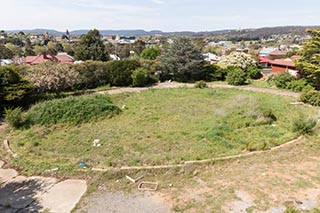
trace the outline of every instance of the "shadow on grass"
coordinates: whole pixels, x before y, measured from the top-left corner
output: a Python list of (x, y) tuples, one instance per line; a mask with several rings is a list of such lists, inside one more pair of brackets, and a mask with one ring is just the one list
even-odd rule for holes
[(37, 199), (37, 195), (41, 192), (41, 190), (46, 183), (40, 180), (31, 180), (27, 179), (27, 180), (17, 182), (1, 183), (0, 186), (0, 212), (39, 212), (42, 208), (42, 207)]

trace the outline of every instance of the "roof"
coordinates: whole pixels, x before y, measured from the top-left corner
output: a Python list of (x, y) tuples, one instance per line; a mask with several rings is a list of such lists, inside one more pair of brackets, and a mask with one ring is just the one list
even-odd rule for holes
[(262, 49), (259, 53), (261, 55), (267, 55), (271, 52), (275, 50), (276, 50), (276, 48), (270, 47), (266, 47)]
[(289, 58), (285, 59), (278, 59), (271, 62), (269, 62), (273, 65), (276, 65), (290, 67), (295, 67), (295, 63)]
[(58, 62), (62, 63), (66, 63), (73, 64), (74, 60), (71, 56), (65, 55), (56, 55), (58, 56), (54, 56), (58, 59)]
[(27, 56), (25, 59), (25, 63), (33, 65), (39, 64), (49, 61), (56, 61), (57, 63), (58, 59), (54, 56), (49, 54), (40, 54), (42, 55), (34, 56)]
[(71, 64), (75, 61), (74, 60), (71, 56), (67, 55), (59, 55), (55, 56), (50, 54), (40, 54), (42, 55), (34, 56), (27, 56), (24, 60), (25, 63), (32, 65), (40, 64), (49, 61), (51, 61), (63, 63), (67, 63)]
[(207, 53), (203, 54), (203, 55), (205, 59), (205, 60), (210, 62), (211, 61), (219, 61), (220, 59), (220, 57), (212, 53)]
[(277, 49), (274, 50), (269, 53), (269, 55), (284, 55), (287, 53), (283, 51), (280, 51)]
[(270, 59), (262, 56), (258, 56), (260, 63), (271, 63), (273, 60)]
[(291, 60), (295, 61), (296, 60), (300, 59), (302, 57), (298, 55), (293, 55), (292, 57), (291, 55)]

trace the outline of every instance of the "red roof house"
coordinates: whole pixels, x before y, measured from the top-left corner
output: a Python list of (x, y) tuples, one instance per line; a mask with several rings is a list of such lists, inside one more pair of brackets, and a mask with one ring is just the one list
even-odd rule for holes
[(277, 49), (273, 50), (272, 52), (270, 52), (268, 56), (269, 56), (269, 58), (274, 60), (277, 59), (281, 59), (285, 58), (285, 56), (287, 52), (278, 50), (279, 49)]
[(45, 62), (50, 61), (61, 63), (64, 63), (73, 64), (74, 60), (72, 57), (66, 54), (61, 54), (56, 56), (49, 54), (43, 53), (45, 54), (43, 54), (36, 56), (28, 56), (23, 59), (23, 63), (25, 63), (29, 65), (35, 65), (40, 64)]
[(258, 56), (259, 60), (259, 61), (262, 66), (263, 67), (267, 68), (271, 66), (271, 62), (274, 61), (266, 57), (262, 56)]
[(288, 58), (286, 59), (277, 59), (270, 62), (272, 66), (272, 73), (287, 72), (288, 72), (293, 75), (297, 75), (299, 71), (296, 67), (294, 61), (292, 59)]

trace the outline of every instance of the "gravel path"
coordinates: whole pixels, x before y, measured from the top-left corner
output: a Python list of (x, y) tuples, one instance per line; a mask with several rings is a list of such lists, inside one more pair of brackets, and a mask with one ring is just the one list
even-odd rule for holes
[[(149, 87), (137, 87), (133, 88), (129, 87), (125, 88), (119, 88), (106, 91), (101, 91), (96, 93), (99, 94), (104, 94), (106, 93), (111, 95), (114, 94), (127, 93), (136, 92), (140, 92), (145, 91), (151, 89), (160, 89), (173, 88), (186, 87), (190, 88), (194, 87), (194, 84), (185, 83), (169, 82), (163, 82), (165, 83), (160, 83), (156, 85)], [(268, 88), (262, 88), (246, 86), (236, 86), (220, 84), (210, 83), (209, 86), (211, 88), (220, 88), (235, 89), (247, 91), (261, 92), (265, 93), (269, 93), (281, 96), (287, 96), (297, 98), (299, 97), (299, 93)]]

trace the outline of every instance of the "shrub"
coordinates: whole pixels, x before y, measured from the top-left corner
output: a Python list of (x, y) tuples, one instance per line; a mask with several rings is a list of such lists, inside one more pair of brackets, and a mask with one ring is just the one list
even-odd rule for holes
[(87, 61), (85, 62), (80, 64), (74, 65), (75, 70), (79, 73), (80, 77), (80, 81), (78, 85), (78, 89), (91, 89), (109, 84), (111, 79), (110, 78), (109, 63), (107, 63), (99, 61)]
[(316, 121), (314, 119), (310, 118), (305, 118), (304, 116), (300, 115), (300, 116), (294, 119), (292, 129), (293, 132), (296, 132), (302, 135), (309, 134), (311, 134), (313, 130), (313, 129), (316, 125)]
[(256, 67), (252, 66), (251, 66), (249, 67), (248, 67), (246, 71), (247, 71), (247, 77), (250, 79), (260, 79), (262, 76), (260, 69)]
[(263, 117), (271, 119), (273, 121), (277, 121), (277, 119), (272, 110), (273, 109), (269, 109), (269, 108), (267, 109), (263, 109), (261, 110)]
[(200, 89), (204, 88), (208, 88), (208, 86), (206, 82), (204, 81), (197, 81), (196, 83), (195, 81), (194, 88), (200, 88)]
[(23, 79), (18, 72), (18, 70), (16, 66), (2, 66), (4, 67), (0, 67), (0, 116), (4, 109), (5, 108), (9, 108), (21, 105), (31, 95), (32, 89), (33, 88), (31, 84)]
[(300, 96), (300, 100), (305, 103), (307, 103), (314, 106), (320, 106), (320, 92), (315, 90), (307, 90), (309, 91), (304, 91)]
[(231, 67), (233, 68), (228, 68), (228, 72), (226, 78), (228, 84), (233, 85), (244, 85), (247, 79), (246, 76), (245, 72), (240, 68), (238, 67)]
[(222, 68), (218, 65), (212, 65), (214, 69), (214, 71), (211, 76), (212, 76), (213, 80), (219, 81), (223, 81), (227, 79), (226, 78), (228, 72), (228, 68)]
[(113, 61), (107, 62), (109, 64), (110, 74), (110, 85), (115, 86), (128, 86), (132, 84), (132, 80), (131, 76), (134, 70), (140, 67), (140, 65), (139, 61), (126, 59), (126, 60), (117, 61)]
[(44, 125), (60, 123), (64, 123), (77, 124), (82, 122), (86, 122), (100, 118), (105, 116), (109, 117), (120, 112), (120, 110), (117, 106), (113, 105), (110, 98), (106, 96), (102, 95), (85, 95), (87, 96), (75, 97), (70, 97), (62, 99), (57, 99), (40, 103), (35, 105), (27, 112), (26, 116), (26, 120), (32, 125), (37, 124)]
[(266, 149), (267, 148), (267, 144), (264, 142), (250, 142), (246, 144), (246, 149), (251, 152), (254, 151), (262, 151)]
[(302, 79), (298, 80), (295, 80), (288, 83), (287, 82), (287, 86), (286, 88), (295, 92), (307, 91), (310, 90), (314, 89), (307, 81), (306, 79)]
[(132, 80), (132, 84), (134, 87), (145, 86), (150, 83), (149, 79), (149, 75), (147, 70), (143, 68), (139, 68), (137, 69), (133, 72), (131, 76)]
[[(218, 71), (221, 68), (218, 65), (214, 64), (206, 64), (203, 69), (199, 72), (195, 73), (192, 74), (192, 79), (195, 81), (200, 81), (202, 80), (207, 81), (220, 80)], [(225, 79), (224, 77), (223, 81)]]
[(267, 81), (270, 85), (274, 85), (278, 88), (286, 89), (288, 84), (292, 81), (296, 80), (295, 79), (293, 76), (286, 72), (282, 72), (284, 73), (278, 73), (270, 75)]
[(20, 107), (13, 109), (5, 109), (5, 120), (11, 127), (15, 128), (19, 128), (23, 125), (22, 112), (22, 108)]

